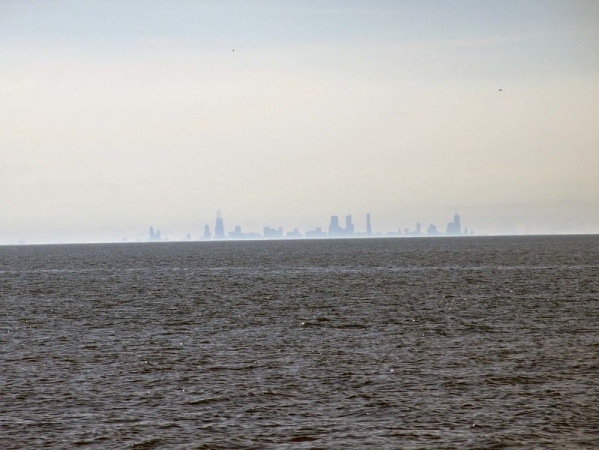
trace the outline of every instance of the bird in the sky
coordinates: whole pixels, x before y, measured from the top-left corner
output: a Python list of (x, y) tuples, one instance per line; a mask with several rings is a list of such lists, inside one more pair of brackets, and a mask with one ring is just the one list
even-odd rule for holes
[(499, 89), (499, 92), (502, 92), (503, 90), (504, 89)]

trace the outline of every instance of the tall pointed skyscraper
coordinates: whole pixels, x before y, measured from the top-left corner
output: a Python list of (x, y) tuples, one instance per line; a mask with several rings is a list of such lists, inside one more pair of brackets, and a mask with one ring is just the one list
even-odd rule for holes
[(454, 215), (454, 219), (453, 222), (449, 222), (447, 226), (446, 233), (448, 235), (460, 235), (462, 231), (461, 230), (461, 226), (460, 217), (457, 213)]
[(222, 219), (220, 210), (217, 210), (217, 215), (215, 224), (214, 237), (216, 239), (224, 239), (225, 237), (225, 232), (223, 219)]

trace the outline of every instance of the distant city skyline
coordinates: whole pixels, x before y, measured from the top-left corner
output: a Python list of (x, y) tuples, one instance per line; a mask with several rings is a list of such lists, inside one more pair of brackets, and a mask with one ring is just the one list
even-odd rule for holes
[[(521, 233), (477, 233), (474, 229), (463, 226), (461, 216), (456, 212), (451, 220), (444, 226), (430, 222), (426, 228), (422, 227), (422, 222), (414, 222), (412, 227), (373, 227), (371, 220), (371, 213), (362, 214), (363, 220), (358, 219), (358, 228), (354, 220), (354, 214), (342, 215), (345, 225), (341, 227), (340, 216), (336, 215), (329, 216), (328, 223), (324, 226), (308, 226), (302, 231), (297, 227), (290, 227), (263, 225), (260, 232), (255, 229), (247, 229), (241, 225), (242, 221), (232, 221), (233, 225), (227, 227), (225, 218), (218, 208), (212, 223), (199, 224), (177, 232), (163, 233), (162, 228), (153, 224), (148, 226), (145, 238), (137, 226), (137, 232), (132, 234), (113, 239), (94, 239), (33, 241), (24, 239), (19, 239), (12, 241), (3, 241), (0, 235), (0, 245), (13, 245), (67, 243), (93, 243), (164, 242), (247, 240), (300, 239), (329, 239), (358, 238), (427, 237), (487, 236), (517, 235)], [(163, 222), (166, 229), (173, 229), (169, 225)]]
[[(286, 231), (281, 226), (274, 228), (268, 225), (264, 225), (262, 234), (254, 231), (244, 232), (241, 225), (234, 225), (233, 230), (228, 232), (225, 226), (224, 219), (219, 208), (216, 214), (214, 225), (214, 234), (212, 234), (210, 224), (204, 224), (203, 232), (194, 239), (190, 232), (185, 236), (185, 240), (197, 240), (203, 241), (214, 240), (248, 240), (271, 239), (325, 239), (382, 237), (469, 236), (475, 235), (474, 231), (467, 228), (462, 228), (460, 216), (456, 213), (453, 217), (452, 221), (447, 224), (445, 233), (439, 232), (437, 226), (431, 223), (426, 232), (422, 232), (421, 224), (417, 222), (414, 231), (408, 228), (373, 232), (370, 213), (365, 214), (364, 231), (356, 231), (351, 213), (345, 216), (345, 227), (341, 227), (338, 215), (331, 216), (327, 231), (323, 231), (323, 227), (316, 227), (307, 230), (303, 233), (296, 228)], [(160, 231), (150, 225), (148, 241), (162, 241)]]

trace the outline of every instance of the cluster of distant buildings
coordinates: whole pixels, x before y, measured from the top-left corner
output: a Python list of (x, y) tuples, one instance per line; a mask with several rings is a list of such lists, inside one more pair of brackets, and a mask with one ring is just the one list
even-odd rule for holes
[[(284, 232), (283, 227), (275, 228), (266, 225), (263, 229), (263, 234), (252, 232), (244, 233), (238, 224), (232, 231), (226, 232), (223, 219), (221, 214), (218, 210), (212, 233), (209, 223), (204, 226), (204, 232), (200, 240), (232, 240), (281, 239), (297, 239), (370, 237), (425, 236), (436, 236), (445, 235), (449, 236), (474, 235), (473, 231), (462, 227), (459, 214), (455, 214), (453, 220), (447, 224), (445, 233), (441, 233), (434, 224), (430, 224), (425, 233), (422, 231), (420, 222), (416, 224), (416, 230), (405, 229), (383, 233), (373, 233), (370, 214), (366, 214), (366, 230), (362, 232), (356, 232), (351, 215), (345, 216), (344, 228), (341, 224), (338, 216), (331, 216), (329, 226), (326, 232), (321, 226), (302, 234), (296, 228), (291, 231)], [(162, 240), (160, 232), (151, 226), (149, 232), (149, 241), (158, 241)], [(190, 240), (192, 236), (188, 235), (186, 239)]]

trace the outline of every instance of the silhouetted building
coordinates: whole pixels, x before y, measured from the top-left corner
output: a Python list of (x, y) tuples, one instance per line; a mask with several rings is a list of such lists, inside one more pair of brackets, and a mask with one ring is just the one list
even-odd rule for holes
[(284, 228), (280, 227), (277, 229), (272, 228), (266, 225), (263, 229), (264, 235), (263, 233), (264, 238), (269, 239), (279, 239), (283, 237), (283, 229)]
[(427, 230), (427, 234), (431, 236), (435, 236), (439, 234), (439, 233), (436, 226), (435, 225), (431, 223), (428, 228)]
[(160, 241), (161, 239), (161, 232), (158, 230), (154, 231), (154, 229), (151, 225), (150, 227), (149, 232), (149, 241)]
[(330, 236), (328, 237), (341, 237), (345, 234), (345, 230), (339, 226), (339, 220), (338, 216), (331, 216), (328, 235)]
[(460, 235), (462, 234), (461, 229), (460, 217), (457, 213), (456, 215), (455, 213), (453, 222), (449, 222), (447, 225), (446, 234), (449, 235)]
[(229, 233), (229, 238), (234, 239), (242, 239), (246, 237), (242, 232), (240, 226), (235, 226), (234, 231), (230, 232)]
[(369, 212), (366, 216), (366, 234), (368, 235), (372, 235), (371, 222), (370, 218), (370, 214)]
[(331, 216), (328, 233), (329, 237), (339, 237), (352, 236), (355, 234), (355, 230), (351, 215), (347, 215), (345, 218), (345, 228), (342, 228), (339, 224), (339, 220), (338, 216)]
[(210, 228), (208, 224), (206, 224), (204, 228), (204, 232), (203, 239), (209, 240), (211, 239), (211, 235)]
[(301, 233), (296, 228), (292, 231), (290, 231), (286, 233), (286, 238), (294, 239), (298, 239), (302, 237)]
[(456, 215), (454, 215), (454, 222), (455, 231), (458, 233), (456, 234), (461, 234), (461, 228), (460, 217), (457, 213)]
[(326, 233), (322, 231), (322, 227), (318, 227), (314, 230), (308, 231), (305, 233), (305, 237), (308, 238), (322, 238), (326, 237)]
[(422, 234), (421, 231), (421, 225), (422, 224), (418, 223), (416, 225), (416, 230), (414, 234), (417, 235), (417, 236)]
[(225, 239), (225, 235), (224, 222), (221, 216), (220, 210), (218, 210), (215, 225), (214, 238), (217, 239)]
[(352, 218), (351, 215), (347, 215), (345, 219), (346, 226), (344, 234), (348, 236), (353, 236), (354, 234), (354, 226), (352, 222)]

